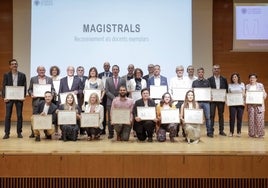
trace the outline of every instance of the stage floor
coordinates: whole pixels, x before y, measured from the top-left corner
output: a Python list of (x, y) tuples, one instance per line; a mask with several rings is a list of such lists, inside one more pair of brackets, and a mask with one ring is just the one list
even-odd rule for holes
[[(171, 143), (168, 138), (167, 142), (157, 142), (155, 137), (153, 143), (138, 141), (131, 133), (131, 139), (127, 142), (119, 142), (114, 139), (108, 140), (107, 135), (101, 136), (100, 140), (95, 141), (87, 141), (87, 136), (80, 136), (78, 141), (75, 142), (71, 141), (64, 142), (59, 140), (59, 136), (53, 135), (52, 140), (46, 140), (43, 133), (41, 133), (41, 142), (36, 142), (34, 138), (29, 138), (30, 132), (30, 128), (29, 123), (25, 123), (23, 129), (23, 133), (24, 138), (21, 139), (17, 138), (16, 130), (16, 126), (12, 124), (10, 138), (5, 140), (2, 138), (4, 134), (4, 126), (1, 122), (0, 127), (1, 136), (0, 143), (0, 154), (14, 154), (18, 155), (31, 154), (48, 154), (52, 155), (65, 154), (77, 154), (82, 155), (95, 154), (99, 154), (103, 155), (108, 154), (121, 154), (128, 155), (135, 154), (146, 155), (150, 154), (157, 155), (197, 155), (255, 155), (268, 155), (268, 137), (260, 138), (250, 138), (247, 134), (247, 125), (244, 124), (242, 130), (242, 136), (237, 138), (236, 134), (232, 137), (218, 135), (218, 131), (215, 131), (214, 138), (206, 137), (205, 126), (202, 127), (202, 134), (201, 141), (197, 144), (187, 144), (182, 136), (176, 137), (176, 143)], [(229, 132), (229, 127), (226, 123), (225, 130), (227, 135)], [(218, 130), (218, 126), (215, 126), (215, 130)], [(266, 125), (266, 134), (268, 130)]]

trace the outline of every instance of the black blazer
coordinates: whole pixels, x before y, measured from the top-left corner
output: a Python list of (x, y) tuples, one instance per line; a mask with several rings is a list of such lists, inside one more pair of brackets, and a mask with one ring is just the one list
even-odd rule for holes
[[(48, 114), (52, 114), (52, 123), (55, 125), (57, 121), (57, 113), (56, 115), (57, 106), (54, 104), (52, 102), (48, 110)], [(43, 111), (45, 105), (45, 101), (40, 101), (37, 108), (34, 108), (34, 110), (33, 114), (41, 114)]]
[[(9, 72), (4, 74), (3, 81), (3, 85), (2, 83), (3, 88), (2, 89), (2, 97), (5, 98), (5, 86), (13, 86), (13, 82), (12, 73), (11, 71)], [(26, 96), (27, 88), (27, 86), (26, 77), (24, 73), (18, 71), (18, 81), (17, 86), (24, 86), (24, 97)]]
[[(228, 92), (228, 84), (226, 78), (225, 78), (221, 76), (220, 77), (220, 89), (226, 89), (226, 92)], [(214, 76), (210, 76), (212, 77), (208, 78), (209, 84), (210, 82), (210, 87), (214, 89), (216, 88), (215, 76), (214, 78)]]
[[(98, 76), (101, 80), (104, 75), (105, 77), (105, 72), (102, 72), (98, 74)], [(112, 72), (109, 71), (108, 73), (108, 77), (112, 77), (113, 76)]]

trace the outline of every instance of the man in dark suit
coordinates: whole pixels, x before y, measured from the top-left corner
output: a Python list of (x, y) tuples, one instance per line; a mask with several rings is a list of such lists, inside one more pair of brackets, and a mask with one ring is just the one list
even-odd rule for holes
[(143, 79), (145, 79), (148, 84), (149, 77), (150, 79), (154, 74), (154, 65), (153, 64), (149, 64), (147, 68), (148, 72), (148, 74), (144, 76), (143, 75)]
[[(46, 91), (48, 92), (45, 92), (44, 99), (45, 99), (44, 101), (40, 101), (38, 106), (33, 113), (33, 114), (46, 115), (51, 114), (52, 116), (52, 126), (55, 126), (57, 118), (56, 112), (57, 108), (57, 106), (53, 103), (52, 102), (53, 96), (51, 92), (50, 91)], [(44, 131), (46, 138), (47, 139), (51, 139), (54, 132), (54, 128), (45, 130)], [(36, 129), (34, 129), (35, 141), (40, 141), (40, 130)]]
[(106, 107), (108, 112), (108, 124), (109, 134), (108, 138), (111, 139), (113, 138), (114, 134), (114, 128), (111, 124), (111, 115), (110, 117), (111, 106), (113, 99), (119, 94), (119, 90), (120, 86), (125, 86), (126, 88), (126, 80), (119, 77), (119, 72), (120, 70), (118, 65), (113, 65), (112, 69), (113, 77), (106, 78), (105, 89), (107, 97)]
[(154, 68), (154, 76), (152, 76), (152, 77), (148, 79), (147, 86), (147, 87), (149, 90), (151, 85), (158, 86), (166, 86), (167, 88), (166, 92), (167, 90), (168, 92), (168, 85), (167, 78), (161, 75), (160, 74), (160, 65), (155, 65)]
[[(55, 92), (54, 86), (53, 85), (53, 81), (51, 77), (46, 76), (46, 70), (44, 66), (38, 66), (37, 69), (37, 73), (38, 75), (31, 78), (30, 83), (28, 90), (29, 97), (30, 95), (32, 99), (32, 103), (33, 113), (38, 107), (38, 103), (39, 105), (40, 101), (44, 101), (44, 97), (39, 96), (35, 96), (33, 89), (33, 85), (36, 84), (41, 84), (39, 85), (45, 84), (49, 84), (51, 85), (51, 89), (48, 91), (51, 91), (53, 96), (54, 96)], [(32, 132), (30, 136), (28, 137), (33, 138), (34, 138), (34, 133), (32, 128)]]
[[(101, 80), (102, 78), (102, 80), (104, 84), (104, 88), (105, 86), (106, 80), (108, 77), (112, 77), (113, 75), (111, 71), (110, 73), (110, 63), (108, 62), (104, 62), (103, 66), (104, 70), (104, 72), (99, 73), (98, 76)], [(106, 117), (107, 111), (106, 104), (107, 100), (107, 96), (105, 93), (101, 102), (102, 106), (103, 104), (104, 110), (104, 114), (103, 125), (103, 129), (101, 134), (104, 135), (106, 134), (106, 124), (107, 120)]]
[[(226, 134), (224, 131), (224, 112), (225, 102), (211, 102), (210, 105), (210, 110), (211, 126), (214, 131), (214, 124), (215, 114), (216, 108), (217, 108), (219, 120), (219, 134), (223, 136), (226, 136)], [(228, 84), (226, 78), (222, 77), (220, 74), (220, 66), (218, 65), (214, 65), (213, 68), (213, 76), (211, 76), (208, 80), (212, 89), (225, 89), (227, 93), (228, 91)]]
[[(84, 71), (85, 71), (83, 66), (78, 66), (76, 69), (76, 75), (73, 77), (77, 78), (76, 77), (80, 79), (82, 83), (83, 86), (81, 87), (83, 88), (82, 91), (84, 89), (85, 83), (85, 81), (89, 78), (86, 76), (84, 76)], [(82, 93), (78, 93), (77, 98), (78, 96), (78, 104), (81, 109), (82, 109), (82, 106), (84, 102), (84, 97), (83, 92)]]
[(10, 70), (8, 73), (4, 74), (2, 88), (3, 88), (2, 92), (2, 96), (6, 105), (5, 125), (5, 134), (3, 138), (4, 139), (8, 139), (10, 134), (11, 120), (11, 118), (13, 105), (14, 103), (16, 107), (17, 119), (17, 137), (19, 138), (23, 138), (22, 133), (21, 135), (22, 130), (23, 114), (22, 116), (23, 104), (23, 100), (9, 100), (5, 98), (6, 90), (5, 86), (23, 86), (24, 88), (24, 98), (26, 95), (27, 85), (26, 78), (25, 74), (17, 70), (18, 66), (18, 63), (16, 59), (13, 59), (9, 61), (9, 66)]

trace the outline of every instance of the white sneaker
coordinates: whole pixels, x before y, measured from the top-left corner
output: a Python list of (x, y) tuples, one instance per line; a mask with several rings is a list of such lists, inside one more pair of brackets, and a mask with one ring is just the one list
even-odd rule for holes
[(241, 133), (239, 133), (238, 132), (237, 137), (241, 137)]
[(229, 135), (229, 137), (233, 137), (233, 133), (229, 133), (228, 137)]
[(198, 139), (194, 141), (193, 140), (192, 144), (196, 144), (199, 143), (199, 139)]

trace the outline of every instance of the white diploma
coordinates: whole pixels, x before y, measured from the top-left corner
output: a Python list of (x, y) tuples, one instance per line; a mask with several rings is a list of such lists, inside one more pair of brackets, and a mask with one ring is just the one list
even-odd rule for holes
[(99, 122), (100, 114), (98, 113), (81, 113), (81, 127), (99, 127)]
[(172, 91), (172, 99), (174, 100), (183, 101), (185, 100), (185, 96), (187, 91), (192, 90), (188, 88), (173, 88)]
[(196, 101), (210, 101), (211, 99), (211, 88), (194, 88), (195, 98)]
[(137, 117), (140, 117), (142, 121), (143, 120), (154, 120), (156, 117), (156, 111), (155, 107), (137, 107)]
[(167, 86), (157, 86), (151, 85), (150, 88), (150, 97), (154, 99), (161, 99), (163, 94), (167, 92)]
[(73, 93), (75, 92), (66, 92), (64, 93), (60, 93), (60, 96), (61, 104), (64, 104), (66, 100), (67, 95), (70, 93), (72, 93), (74, 97), (76, 105), (77, 103), (78, 105), (77, 95)]
[(185, 123), (194, 124), (203, 124), (203, 109), (189, 109), (185, 108), (184, 111), (184, 119)]
[(131, 94), (131, 98), (135, 101), (141, 98), (141, 91), (132, 91)]
[(76, 124), (76, 111), (63, 110), (59, 110), (58, 113), (58, 124), (61, 125), (69, 125)]
[(244, 105), (244, 103), (243, 94), (241, 93), (227, 93), (226, 98), (226, 102), (227, 106), (237, 106)]
[(44, 95), (46, 91), (50, 91), (51, 93), (51, 84), (33, 84), (33, 96), (38, 97), (44, 97)]
[(55, 80), (54, 82), (53, 80), (53, 85), (56, 93), (58, 94), (59, 93), (60, 81), (61, 80)]
[(180, 109), (163, 109), (165, 110), (161, 110), (161, 123), (163, 124), (174, 123), (178, 123), (180, 122), (179, 113), (180, 115), (179, 110)]
[(264, 96), (263, 91), (246, 91), (246, 104), (263, 104), (264, 100)]
[(211, 101), (220, 102), (225, 102), (226, 98), (226, 89), (211, 89)]
[(36, 130), (34, 129), (41, 130), (52, 129), (52, 115), (50, 114), (46, 115), (32, 115), (32, 121), (33, 129)]
[(12, 100), (23, 100), (25, 98), (24, 95), (24, 86), (5, 86), (5, 99)]
[(84, 89), (84, 102), (88, 102), (89, 100), (89, 98), (92, 93), (97, 93), (97, 94), (99, 98), (100, 101), (101, 97), (101, 90), (97, 89)]
[(112, 124), (128, 124), (129, 126), (130, 122), (130, 109), (118, 109), (114, 108), (112, 109), (111, 110), (111, 120)]

